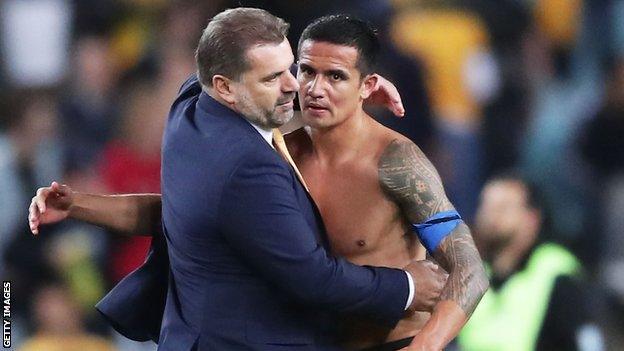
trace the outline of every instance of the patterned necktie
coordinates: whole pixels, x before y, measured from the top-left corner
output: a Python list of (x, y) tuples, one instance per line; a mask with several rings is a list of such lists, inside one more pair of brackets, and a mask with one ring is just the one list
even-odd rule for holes
[(295, 172), (298, 178), (308, 193), (310, 193), (306, 183), (289, 153), (287, 148), (282, 134), (276, 127), (273, 131), (273, 143), (276, 149), (281, 156), (291, 165)]

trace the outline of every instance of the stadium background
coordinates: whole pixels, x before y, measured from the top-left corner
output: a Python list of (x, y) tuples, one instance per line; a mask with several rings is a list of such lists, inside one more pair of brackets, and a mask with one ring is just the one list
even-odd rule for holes
[(379, 72), (395, 83), (400, 91), (407, 111), (405, 119), (395, 119), (380, 109), (372, 112), (383, 123), (407, 135), (425, 150), (441, 173), (452, 201), (469, 222), (473, 217), (480, 187), (489, 176), (510, 168), (518, 169), (541, 188), (552, 220), (544, 234), (572, 249), (581, 259), (595, 293), (595, 307), (610, 350), (624, 349), (624, 181), (624, 0), (434, 0), (194, 1), (180, 0), (3, 0), (0, 6), (0, 270), (3, 280), (12, 280), (13, 348), (36, 340), (42, 331), (54, 331), (57, 339), (40, 344), (62, 343), (69, 330), (87, 337), (88, 349), (150, 350), (154, 347), (125, 341), (106, 327), (91, 306), (117, 281), (141, 263), (150, 239), (114, 237), (92, 226), (69, 222), (44, 228), (37, 239), (29, 234), (26, 218), (29, 201), (37, 188), (59, 179), (81, 192), (159, 192), (160, 140), (167, 109), (180, 84), (194, 69), (193, 51), (203, 27), (211, 16), (226, 8), (243, 5), (264, 8), (292, 23), (289, 38), (294, 49), (300, 32), (313, 19), (328, 13), (350, 13), (368, 20), (377, 27), (384, 46)]

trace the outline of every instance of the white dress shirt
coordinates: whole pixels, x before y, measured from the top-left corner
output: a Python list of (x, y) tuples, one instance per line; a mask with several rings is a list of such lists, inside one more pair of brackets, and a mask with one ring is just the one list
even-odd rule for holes
[(272, 144), (273, 138), (273, 133), (272, 129), (267, 130), (249, 121), (248, 121), (261, 135), (270, 146), (273, 147), (273, 142)]

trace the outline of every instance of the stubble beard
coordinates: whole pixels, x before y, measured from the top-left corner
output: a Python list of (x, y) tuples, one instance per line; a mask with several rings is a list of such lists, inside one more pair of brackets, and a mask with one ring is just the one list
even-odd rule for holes
[(241, 100), (239, 109), (241, 114), (249, 121), (263, 128), (268, 129), (277, 128), (288, 122), (293, 117), (294, 113), (293, 108), (283, 112), (277, 112), (278, 108), (276, 104), (271, 111), (266, 110), (254, 103), (246, 94)]

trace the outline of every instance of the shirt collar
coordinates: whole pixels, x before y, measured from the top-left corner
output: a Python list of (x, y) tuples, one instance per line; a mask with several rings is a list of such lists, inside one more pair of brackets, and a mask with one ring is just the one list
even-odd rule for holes
[(273, 147), (273, 133), (272, 129), (267, 130), (252, 122), (247, 120), (260, 134), (267, 143), (272, 147)]

